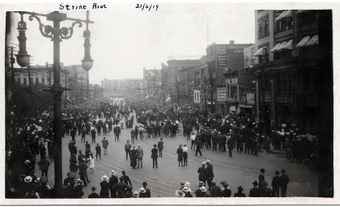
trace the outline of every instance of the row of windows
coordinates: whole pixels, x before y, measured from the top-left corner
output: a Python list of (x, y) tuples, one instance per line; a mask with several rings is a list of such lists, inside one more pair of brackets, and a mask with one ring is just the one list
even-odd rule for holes
[[(36, 79), (30, 78), (30, 82), (33, 84), (40, 84), (45, 85), (50, 84), (50, 78), (41, 78), (41, 81), (39, 81), (39, 77), (34, 78)], [(21, 77), (19, 77), (16, 79), (17, 83), (22, 83), (22, 81), (24, 85), (28, 85), (28, 79), (24, 77), (24, 78), (21, 79)], [(35, 80), (34, 82), (32, 81)]]
[[(291, 13), (282, 18), (278, 17), (285, 12), (287, 13), (288, 12), (281, 10), (283, 11), (279, 11), (275, 12), (274, 19), (274, 29), (275, 33), (280, 32), (286, 31), (292, 29), (294, 24), (293, 20), (292, 15)], [(317, 12), (316, 12), (306, 11), (308, 12), (303, 12), (298, 14), (298, 18), (299, 26), (313, 24), (319, 21), (319, 16)], [(258, 19), (258, 39), (264, 38), (270, 34), (269, 29), (269, 14), (266, 15)]]

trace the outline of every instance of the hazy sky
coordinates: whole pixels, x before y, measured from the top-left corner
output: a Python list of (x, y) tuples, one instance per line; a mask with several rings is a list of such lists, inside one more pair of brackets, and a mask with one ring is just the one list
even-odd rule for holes
[[(227, 43), (231, 40), (235, 40), (235, 43), (254, 43), (255, 29), (254, 10), (246, 9), (236, 5), (226, 4), (160, 4), (158, 11), (141, 11), (134, 8), (135, 4), (130, 3), (126, 4), (114, 4), (109, 9), (100, 11), (90, 10), (90, 17), (95, 23), (90, 25), (91, 37), (91, 55), (94, 60), (94, 65), (90, 72), (90, 82), (97, 83), (104, 79), (142, 78), (142, 68), (161, 68), (161, 63), (165, 63), (171, 55), (179, 58), (192, 57), (199, 57), (205, 55), (205, 50), (208, 43)], [(25, 19), (28, 29), (26, 33), (27, 37), (27, 52), (33, 56), (33, 65), (53, 62), (52, 43), (50, 39), (44, 37), (40, 34), (37, 21), (29, 21), (27, 15)], [(61, 41), (61, 61), (66, 65), (80, 64), (84, 54), (82, 33), (84, 28), (75, 27), (72, 39)], [(85, 11), (67, 12), (68, 17), (85, 18)], [(17, 30), (15, 29), (10, 41), (18, 45)], [(71, 22), (65, 21), (61, 26), (69, 26)], [(43, 18), (41, 22), (52, 24)], [(34, 11), (41, 13), (47, 13), (50, 11)], [(14, 28), (18, 27), (15, 22)]]

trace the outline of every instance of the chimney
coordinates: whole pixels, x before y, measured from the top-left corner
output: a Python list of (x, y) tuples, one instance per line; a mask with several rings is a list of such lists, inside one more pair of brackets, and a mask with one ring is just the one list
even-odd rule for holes
[(230, 44), (233, 45), (234, 44), (234, 40), (230, 40)]

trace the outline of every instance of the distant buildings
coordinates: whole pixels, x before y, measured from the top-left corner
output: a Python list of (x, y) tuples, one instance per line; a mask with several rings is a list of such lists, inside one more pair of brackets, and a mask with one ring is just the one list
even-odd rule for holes
[(103, 93), (103, 97), (108, 98), (118, 98), (123, 97), (132, 98), (138, 100), (142, 99), (141, 94), (141, 87), (143, 82), (142, 79), (123, 79), (117, 80), (111, 79), (105, 79), (101, 82), (101, 86)]

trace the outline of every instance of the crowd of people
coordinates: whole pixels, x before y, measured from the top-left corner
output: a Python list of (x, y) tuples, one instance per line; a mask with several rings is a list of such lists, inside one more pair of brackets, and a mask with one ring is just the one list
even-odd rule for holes
[[(143, 141), (149, 139), (161, 138), (156, 145), (154, 143), (151, 153), (153, 168), (158, 168), (158, 157), (162, 157), (164, 146), (163, 138), (175, 138), (180, 132), (186, 139), (191, 141), (190, 149), (195, 151), (195, 156), (202, 155), (202, 150), (225, 152), (232, 158), (235, 147), (237, 152), (257, 156), (260, 151), (271, 152), (270, 145), (275, 143), (274, 149), (282, 149), (287, 141), (299, 131), (295, 130), (289, 134), (283, 132), (288, 130), (286, 126), (280, 131), (272, 131), (282, 138), (273, 137), (257, 123), (249, 117), (241, 115), (229, 114), (211, 114), (203, 113), (194, 108), (171, 105), (151, 105), (140, 103), (116, 104), (103, 103), (89, 109), (81, 109), (64, 110), (63, 115), (63, 136), (67, 135), (71, 137), (68, 147), (70, 153), (69, 164), (69, 171), (62, 190), (58, 192), (48, 186), (48, 169), (54, 158), (53, 137), (53, 123), (51, 110), (43, 111), (36, 110), (25, 116), (13, 115), (14, 119), (11, 139), (6, 146), (6, 197), (21, 198), (44, 198), (53, 197), (76, 198), (84, 197), (83, 188), (90, 183), (88, 172), (93, 173), (95, 166), (95, 161), (102, 158), (102, 150), (104, 156), (108, 154), (109, 141), (106, 137), (113, 133), (115, 142), (119, 142), (121, 131), (126, 128), (130, 129), (131, 139), (126, 142), (124, 146), (126, 160), (129, 160), (132, 168), (143, 168), (143, 162), (144, 152), (141, 145), (134, 146), (136, 140)], [(100, 191), (97, 195), (97, 189), (92, 186), (92, 193), (88, 196), (92, 198), (100, 197), (104, 198), (145, 197), (152, 196), (145, 181), (139, 191), (133, 191), (131, 181), (124, 170), (122, 176), (118, 179), (113, 169), (109, 176), (103, 176), (100, 185)], [(177, 196), (190, 197), (194, 196), (201, 197), (228, 197), (232, 195), (227, 183), (223, 181), (220, 188), (213, 180), (214, 176), (211, 163), (207, 159), (198, 170), (199, 178), (199, 188), (193, 193), (187, 181), (176, 193)], [(261, 179), (253, 182), (254, 187), (248, 196), (286, 196), (286, 191), (289, 180), (284, 170), (276, 171), (270, 189), (264, 178), (264, 170), (261, 169)], [(176, 150), (179, 167), (188, 166), (188, 154), (189, 146), (182, 144)], [(85, 151), (76, 148), (76, 136), (81, 136), (80, 142), (85, 144)], [(242, 186), (239, 186), (235, 194), (236, 198), (245, 196)], [(93, 154), (90, 143), (84, 137), (91, 136), (91, 143), (95, 145)], [(40, 178), (35, 170), (36, 162), (41, 172)], [(97, 140), (97, 136), (103, 136), (102, 140)], [(134, 126), (135, 121), (139, 124)]]

